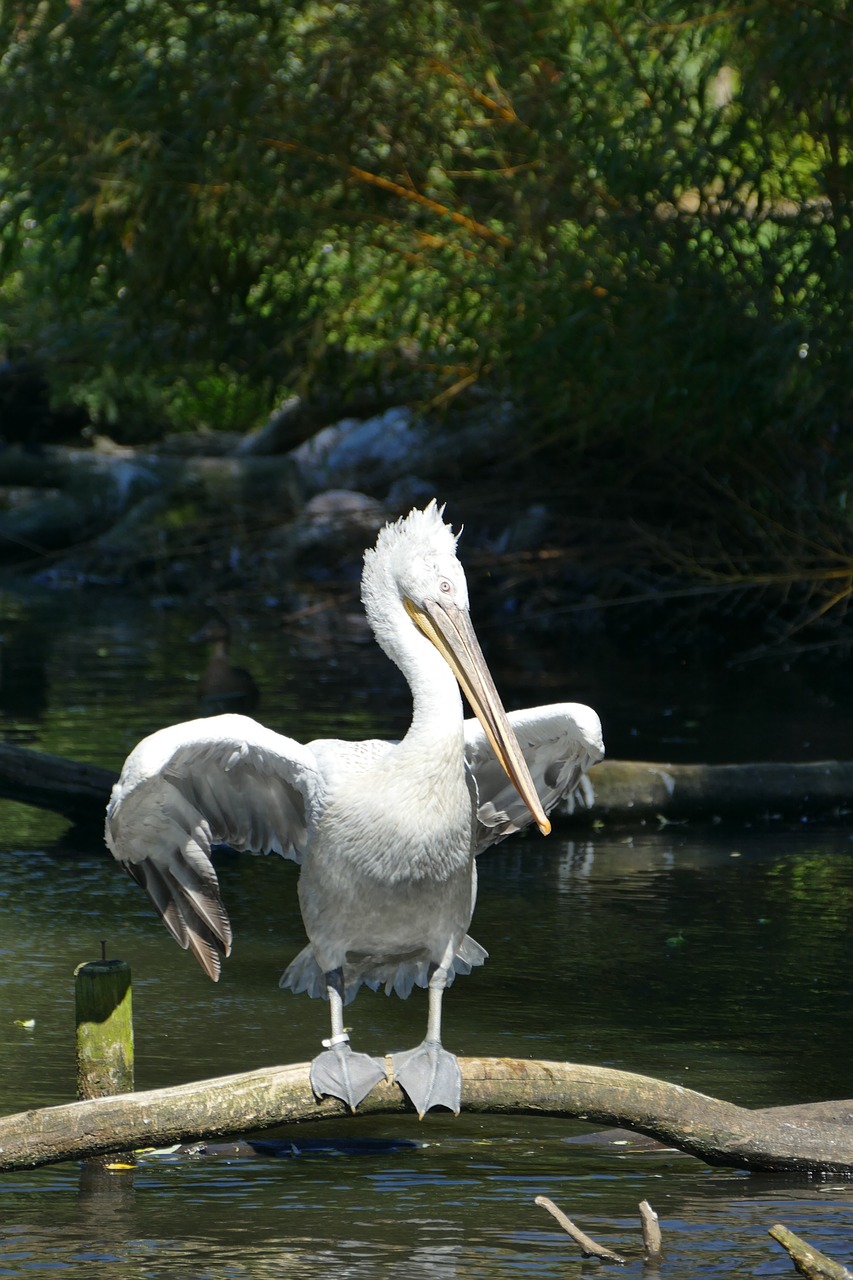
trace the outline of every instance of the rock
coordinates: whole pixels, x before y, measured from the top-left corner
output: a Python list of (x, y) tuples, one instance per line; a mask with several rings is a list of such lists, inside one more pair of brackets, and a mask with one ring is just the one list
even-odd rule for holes
[(348, 419), (320, 431), (289, 454), (306, 489), (315, 494), (329, 489), (383, 491), (404, 471), (410, 470), (412, 458), (423, 454), (428, 435), (423, 424), (415, 420), (409, 409), (399, 406), (367, 420)]
[(276, 408), (262, 427), (243, 436), (233, 449), (234, 456), (240, 457), (277, 455), (294, 446), (294, 434), (300, 434), (304, 431), (308, 413), (302, 397), (292, 395)]
[(157, 454), (161, 456), (198, 458), (205, 457), (222, 457), (237, 453), (239, 444), (243, 438), (238, 432), (217, 431), (206, 429), (190, 432), (179, 433), (165, 436), (156, 446)]
[[(96, 537), (107, 529), (137, 500), (157, 487), (156, 475), (135, 460), (101, 458), (88, 451), (52, 451), (33, 474), (30, 464), (34, 459), (11, 451), (0, 458), (0, 492), (6, 492), (5, 510), (0, 515), (0, 562), (15, 563), (41, 553), (60, 551)], [(41, 482), (31, 485), (16, 483), (16, 475)]]
[[(300, 507), (293, 466), (287, 457), (266, 459), (223, 457), (187, 458), (180, 460), (148, 457), (157, 482), (141, 500), (127, 506), (74, 561), (74, 569), (84, 576), (123, 580), (144, 575), (155, 566), (160, 577), (168, 573), (170, 590), (188, 593), (210, 590), (210, 574), (243, 581), (244, 568), (258, 541), (270, 542), (277, 522), (290, 522)], [(269, 527), (258, 530), (257, 512), (269, 513)]]
[(313, 496), (293, 523), (271, 534), (270, 545), (279, 550), (289, 572), (294, 568), (299, 574), (349, 576), (360, 571), (364, 548), (374, 542), (378, 531), (388, 520), (388, 510), (382, 503), (360, 492), (347, 490), (330, 490)]
[(378, 531), (387, 520), (387, 512), (382, 503), (362, 493), (344, 490), (331, 490), (313, 497), (306, 505), (300, 517), (305, 545), (332, 537), (359, 538), (364, 546), (374, 540)]

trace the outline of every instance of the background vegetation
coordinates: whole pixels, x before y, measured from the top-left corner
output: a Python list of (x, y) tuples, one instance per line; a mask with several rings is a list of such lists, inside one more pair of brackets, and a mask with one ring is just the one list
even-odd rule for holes
[(39, 355), (57, 400), (84, 403), (94, 420), (128, 441), (197, 425), (246, 429), (294, 390), (341, 412), (356, 394), (446, 409), (466, 404), (475, 391), (516, 406), (515, 477), (523, 456), (534, 489), (544, 476), (572, 513), (644, 559), (702, 586), (757, 584), (778, 602), (781, 630), (843, 621), (853, 581), (848, 495), (851, 458), (851, 130), (853, 21), (843, 0), (760, 0), (735, 6), (590, 0), (329, 4), (261, 0), (252, 7), (157, 0), (43, 0), (37, 5), (4, 2), (0, 16), (2, 339)]

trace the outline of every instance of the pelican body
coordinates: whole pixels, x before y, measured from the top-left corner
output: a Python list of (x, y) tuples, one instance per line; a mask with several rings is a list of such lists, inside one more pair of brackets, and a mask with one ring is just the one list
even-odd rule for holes
[[(421, 1114), (437, 1104), (459, 1111), (461, 1082), (457, 1061), (441, 1044), (441, 997), (456, 975), (484, 962), (487, 952), (467, 934), (476, 901), (476, 854), (532, 821), (547, 835), (549, 810), (576, 787), (587, 768), (603, 755), (599, 719), (589, 707), (564, 703), (506, 715), (470, 623), (466, 580), (456, 553), (456, 538), (435, 501), (383, 529), (365, 556), (361, 595), (375, 638), (410, 684), (413, 702), (412, 724), (401, 742), (318, 740), (303, 746), (241, 715), (222, 715), (165, 728), (142, 741), (128, 757), (107, 809), (106, 841), (114, 855), (150, 895), (170, 931), (215, 981), (233, 938), (210, 855), (215, 843), (291, 857), (301, 864), (298, 895), (309, 943), (288, 966), (280, 985), (330, 1001), (331, 1035), (310, 1067), (313, 1091), (340, 1097), (353, 1109), (386, 1073), (383, 1061), (351, 1050), (341, 1011), (362, 984), (407, 998), (414, 986), (429, 988), (429, 1019), (424, 1043), (392, 1058), (394, 1075)], [(460, 686), (478, 718), (464, 720)]]

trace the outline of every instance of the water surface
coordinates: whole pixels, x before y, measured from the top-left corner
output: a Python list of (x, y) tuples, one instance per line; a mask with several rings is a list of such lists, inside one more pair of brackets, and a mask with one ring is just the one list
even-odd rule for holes
[[(668, 1278), (792, 1274), (791, 1264), (765, 1233), (778, 1220), (843, 1262), (853, 1261), (853, 1186), (712, 1169), (684, 1156), (575, 1142), (585, 1126), (549, 1120), (436, 1115), (419, 1124), (412, 1116), (363, 1117), (288, 1130), (289, 1158), (145, 1157), (134, 1173), (110, 1173), (70, 1164), (0, 1177), (0, 1276), (245, 1277), (275, 1276), (562, 1277), (590, 1269), (533, 1197), (548, 1194), (590, 1234), (632, 1258), (627, 1275), (642, 1271), (637, 1203), (647, 1197), (662, 1216)], [(547, 842), (533, 834), (511, 839), (481, 860), (481, 890), (472, 933), (491, 953), (486, 967), (456, 982), (446, 1001), (446, 1042), (461, 1054), (567, 1059), (651, 1074), (752, 1107), (853, 1095), (852, 841), (850, 828), (758, 825), (584, 833), (558, 829)], [(235, 949), (216, 987), (171, 940), (140, 890), (104, 855), (97, 837), (69, 839), (60, 819), (4, 802), (0, 830), (0, 1107), (5, 1112), (69, 1100), (74, 1092), (72, 973), (79, 962), (99, 956), (101, 939), (133, 969), (139, 1089), (312, 1057), (326, 1032), (326, 1005), (278, 990), (278, 976), (305, 941), (295, 899), (295, 868), (279, 859), (222, 854), (217, 865), (235, 930)], [(58, 610), (42, 604), (9, 619), (0, 703), (6, 738), (116, 768), (139, 735), (192, 713), (200, 655), (186, 641), (197, 621), (167, 609), (103, 608), (77, 597)], [(563, 689), (555, 656), (523, 668), (495, 634), (486, 635), (509, 705), (571, 696), (598, 706), (613, 754), (650, 758), (817, 758), (840, 753), (840, 693), (817, 672), (784, 684), (759, 721), (761, 680), (737, 677), (727, 709), (718, 702), (723, 677), (677, 675), (663, 700), (664, 674), (634, 681), (587, 664), (567, 665)], [(408, 709), (405, 691), (360, 639), (267, 626), (250, 635), (237, 629), (237, 652), (262, 685), (261, 719), (298, 737), (401, 732)], [(347, 1014), (355, 1045), (379, 1053), (415, 1044), (423, 1034), (427, 1003), (421, 991), (406, 1002), (363, 991)]]

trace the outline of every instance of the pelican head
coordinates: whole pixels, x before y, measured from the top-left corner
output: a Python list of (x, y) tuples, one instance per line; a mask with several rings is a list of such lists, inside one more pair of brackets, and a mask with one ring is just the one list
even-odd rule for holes
[(415, 671), (427, 664), (422, 639), (429, 641), (453, 673), (484, 730), (499, 761), (542, 832), (547, 835), (551, 829), (520, 746), (509, 721), (470, 620), (466, 577), (456, 554), (457, 535), (443, 520), (444, 507), (432, 500), (424, 510), (416, 510), (380, 531), (375, 547), (365, 551), (361, 598), (378, 643), (414, 684)]

